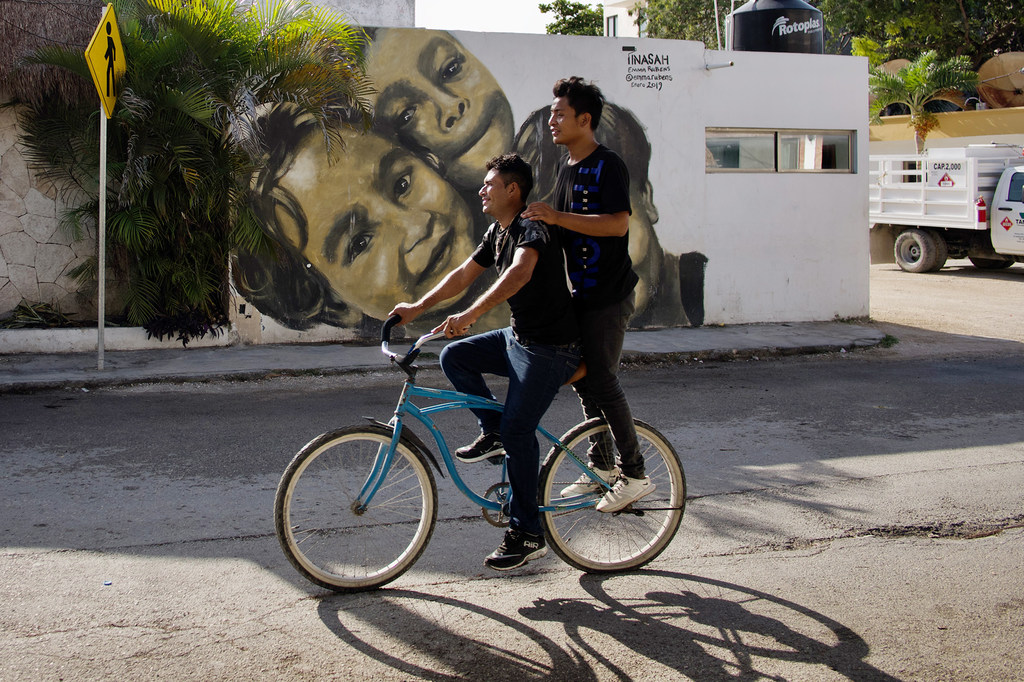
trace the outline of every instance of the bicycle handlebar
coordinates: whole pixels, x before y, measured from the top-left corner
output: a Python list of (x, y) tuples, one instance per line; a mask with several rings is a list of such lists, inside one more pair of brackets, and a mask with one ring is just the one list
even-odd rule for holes
[(391, 335), (392, 329), (401, 322), (401, 316), (393, 315), (384, 322), (381, 332), (381, 352), (405, 370), (419, 353), (422, 346), (431, 340), (445, 336), (444, 332), (429, 332), (419, 337), (411, 347), (408, 352), (403, 355), (390, 350)]

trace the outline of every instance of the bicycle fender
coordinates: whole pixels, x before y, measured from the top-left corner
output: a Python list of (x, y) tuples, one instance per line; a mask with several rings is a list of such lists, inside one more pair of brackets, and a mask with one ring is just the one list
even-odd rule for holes
[[(432, 464), (439, 475), (445, 479), (445, 474), (443, 470), (439, 465), (433, 453), (425, 444), (407, 425), (403, 425), (402, 433), (400, 437), (400, 441), (412, 450), (422, 455)], [(373, 418), (366, 417), (367, 420), (374, 424), (393, 432), (393, 427), (389, 424)]]

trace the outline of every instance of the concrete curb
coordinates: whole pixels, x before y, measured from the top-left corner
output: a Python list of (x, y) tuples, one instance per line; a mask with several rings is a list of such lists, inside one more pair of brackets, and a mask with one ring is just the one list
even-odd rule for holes
[[(0, 355), (0, 393), (20, 393), (56, 389), (83, 389), (146, 383), (175, 383), (256, 380), (280, 376), (333, 375), (389, 371), (389, 366), (376, 345), (336, 344), (229, 345), (181, 348), (180, 344), (168, 348), (105, 352), (104, 370), (98, 370), (96, 353), (65, 353)], [(877, 345), (885, 335), (875, 329), (834, 322), (670, 329), (627, 333), (622, 359), (629, 364), (685, 364), (692, 361), (727, 361), (842, 351)], [(418, 364), (425, 369), (438, 367), (438, 353), (424, 353)]]

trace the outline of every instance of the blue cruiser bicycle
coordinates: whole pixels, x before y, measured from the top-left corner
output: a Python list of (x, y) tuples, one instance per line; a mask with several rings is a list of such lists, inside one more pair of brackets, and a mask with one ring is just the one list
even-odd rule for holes
[[(415, 563), (425, 549), (436, 525), (438, 494), (434, 473), (447, 473), (461, 492), (482, 509), (485, 519), (497, 526), (507, 526), (508, 482), (504, 463), (495, 469), (498, 480), (482, 493), (472, 490), (458, 473), (451, 449), (431, 417), (442, 412), (472, 408), (503, 410), (500, 402), (450, 390), (417, 386), (414, 361), (424, 344), (444, 334), (422, 335), (403, 356), (390, 350), (390, 335), (399, 318), (393, 317), (383, 326), (381, 351), (407, 375), (393, 416), (387, 423), (374, 420), (322, 434), (303, 447), (290, 462), (281, 479), (275, 496), (275, 527), (279, 542), (290, 563), (312, 583), (340, 592), (373, 590), (399, 577)], [(608, 486), (586, 467), (594, 448), (615, 448), (604, 420), (594, 419), (576, 425), (559, 439), (541, 427), (537, 433), (552, 445), (539, 472), (539, 498), (542, 524), (551, 549), (567, 563), (584, 572), (614, 572), (635, 569), (655, 559), (671, 542), (683, 518), (686, 495), (685, 474), (673, 447), (656, 429), (638, 420), (635, 424), (647, 474), (656, 487), (653, 493), (615, 513), (601, 513), (594, 508)], [(600, 493), (562, 497), (560, 491), (575, 482), (583, 473), (602, 486)], [(416, 421), (431, 433), (442, 463), (409, 426)]]

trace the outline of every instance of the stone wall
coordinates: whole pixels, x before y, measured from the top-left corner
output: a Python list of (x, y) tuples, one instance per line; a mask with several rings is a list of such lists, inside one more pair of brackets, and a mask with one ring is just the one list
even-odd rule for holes
[(91, 235), (77, 243), (60, 228), (58, 213), (60, 209), (55, 190), (38, 179), (30, 170), (18, 144), (17, 109), (0, 109), (0, 316), (5, 316), (24, 300), (31, 304), (48, 303), (73, 319), (82, 320), (95, 315), (95, 296), (78, 294), (78, 284), (68, 276), (69, 272), (95, 253), (95, 237)]

